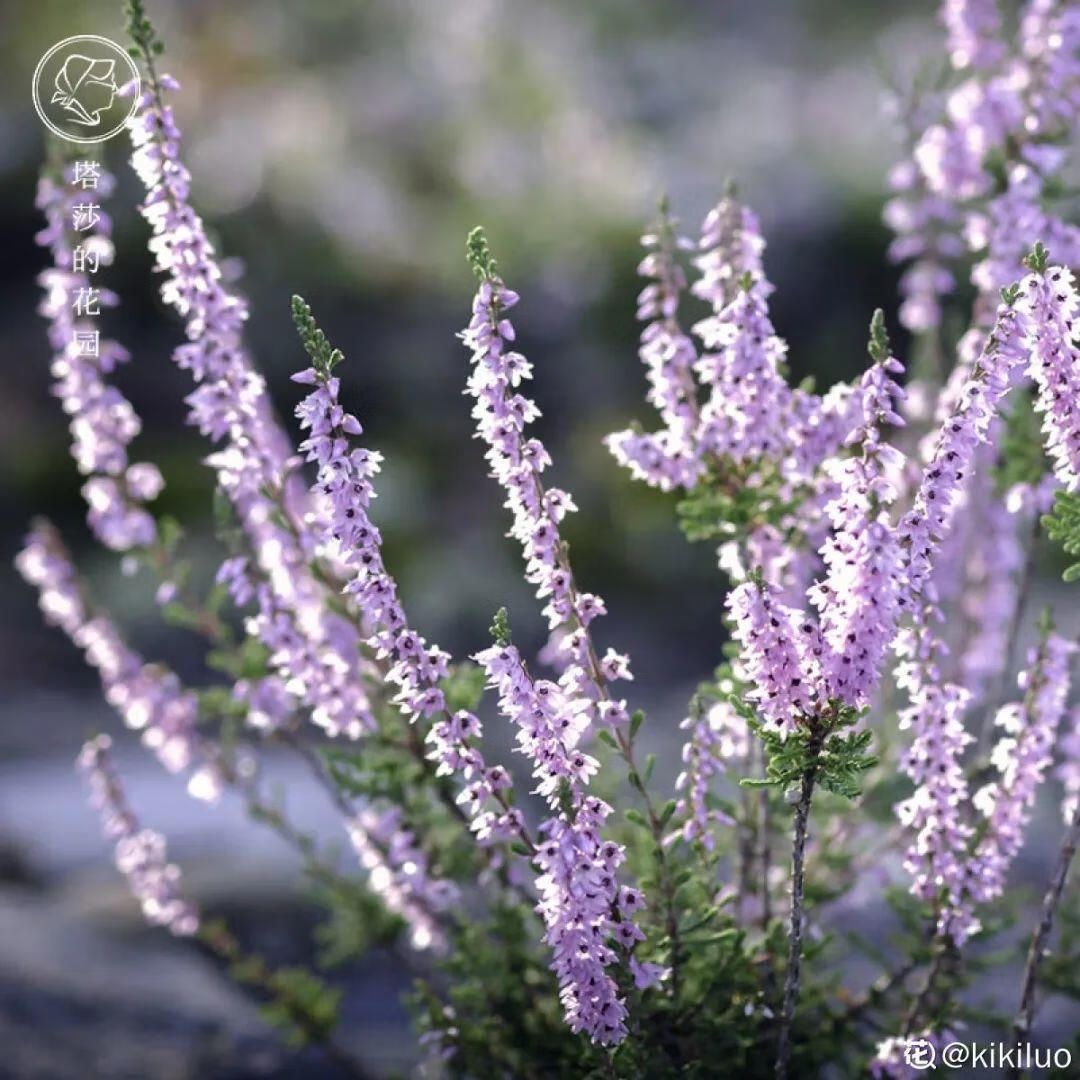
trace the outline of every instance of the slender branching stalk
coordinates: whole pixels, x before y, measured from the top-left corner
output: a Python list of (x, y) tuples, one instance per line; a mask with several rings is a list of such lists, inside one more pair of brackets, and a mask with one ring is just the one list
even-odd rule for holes
[(805, 766), (795, 807), (794, 835), (791, 866), (792, 880), (788, 943), (788, 957), (781, 1009), (775, 1075), (777, 1080), (784, 1080), (788, 1077), (792, 1043), (792, 1031), (800, 982), (801, 971), (804, 904), (805, 853), (812, 800), (818, 772), (818, 765), (824, 737), (822, 730), (813, 730), (807, 745)]
[(1024, 971), (1019, 1005), (1013, 1027), (1017, 1041), (1025, 1041), (1029, 1039), (1036, 1011), (1036, 996), (1039, 969), (1065, 888), (1073, 859), (1080, 842), (1080, 802), (1078, 802), (1064, 837), (1050, 884), (1042, 903), (1040, 919), (1034, 931), (1028, 952)]

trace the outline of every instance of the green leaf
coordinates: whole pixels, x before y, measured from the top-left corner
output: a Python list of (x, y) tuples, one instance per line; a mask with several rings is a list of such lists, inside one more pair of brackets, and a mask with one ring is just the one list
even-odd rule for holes
[[(1042, 524), (1051, 540), (1060, 544), (1067, 556), (1080, 556), (1080, 492), (1072, 492), (1058, 491), (1052, 511), (1042, 518)], [(1080, 561), (1067, 567), (1063, 575), (1065, 582), (1073, 582), (1080, 579)]]

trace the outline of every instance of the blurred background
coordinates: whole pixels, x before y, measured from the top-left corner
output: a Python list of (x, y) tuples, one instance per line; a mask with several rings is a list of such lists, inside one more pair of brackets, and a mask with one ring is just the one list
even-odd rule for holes
[[(572, 490), (582, 510), (567, 526), (580, 579), (609, 601), (602, 639), (633, 654), (636, 692), (672, 770), (686, 697), (719, 659), (722, 592), (711, 545), (687, 546), (674, 524), (672, 500), (630, 483), (601, 445), (601, 436), (637, 418), (651, 425), (636, 348), (637, 239), (664, 191), (691, 236), (729, 177), (763, 219), (777, 330), (789, 339), (794, 377), (814, 374), (822, 387), (863, 369), (867, 321), (874, 306), (895, 310), (896, 273), (884, 263), (883, 176), (899, 152), (884, 106), (886, 77), (906, 82), (922, 59), (943, 54), (932, 1), (773, 0), (749, 5), (689, 0), (392, 0), (337, 2), (150, 0), (149, 11), (168, 46), (164, 66), (184, 83), (175, 103), (194, 180), (194, 200), (238, 269), (253, 310), (249, 341), (284, 416), (298, 397), (287, 376), (303, 362), (289, 322), (288, 296), (303, 292), (331, 338), (347, 352), (343, 396), (387, 459), (375, 511), (414, 623), (459, 656), (482, 646), (493, 610), (506, 603), (519, 639), (540, 645), (542, 627), (471, 429), (462, 389), (468, 360), (454, 333), (466, 322), (472, 282), (463, 257), (466, 230), (483, 222), (506, 278), (523, 296), (517, 321), (520, 344), (535, 363), (540, 433), (555, 455), (554, 481)], [(9, 568), (28, 518), (44, 512), (62, 528), (82, 568), (142, 649), (194, 680), (204, 677), (191, 638), (161, 625), (147, 579), (122, 576), (116, 560), (90, 544), (63, 417), (48, 391), (48, 354), (35, 279), (47, 258), (35, 245), (34, 187), (43, 152), (43, 129), (31, 107), (29, 82), (38, 57), (59, 38), (87, 32), (123, 40), (119, 0), (0, 1), (0, 348), (5, 372), (0, 404), (0, 685), (0, 1046), (15, 1052), (0, 1063), (13, 1076), (294, 1075), (297, 1061), (266, 1036), (249, 1003), (221, 984), (202, 957), (140, 927), (71, 767), (80, 740), (93, 729), (116, 730), (93, 677), (60, 634), (43, 628), (31, 593)], [(210, 472), (199, 464), (206, 445), (182, 423), (187, 377), (168, 361), (181, 331), (157, 297), (124, 136), (98, 154), (120, 178), (112, 208), (119, 256), (105, 279), (124, 301), (102, 324), (134, 353), (118, 380), (145, 422), (134, 454), (160, 463), (168, 485), (157, 506), (189, 525), (188, 550), (208, 579), (220, 555), (209, 536)], [(244, 913), (246, 935), (274, 959), (304, 959), (309, 915), (291, 858), (230, 807), (199, 808), (147, 758), (120, 748), (136, 812), (165, 833), (201, 897)], [(375, 1068), (407, 1067), (411, 1045), (394, 994), (407, 977), (382, 964), (349, 983), (348, 1024)], [(279, 779), (299, 819), (333, 829), (332, 813), (314, 797), (293, 795), (284, 766)]]

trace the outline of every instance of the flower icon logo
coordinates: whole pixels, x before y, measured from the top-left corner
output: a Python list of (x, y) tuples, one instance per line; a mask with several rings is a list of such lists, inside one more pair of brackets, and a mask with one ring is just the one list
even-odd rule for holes
[[(136, 107), (139, 87), (139, 73), (135, 64), (122, 47), (112, 40), (94, 35), (80, 35), (63, 40), (51, 47), (39, 61), (33, 77), (32, 94), (36, 111), (49, 130), (64, 140), (79, 143), (94, 143), (104, 141), (120, 132)], [(121, 95), (121, 87), (125, 84), (133, 85), (136, 93)]]
[(115, 81), (115, 60), (111, 58), (96, 59), (76, 53), (68, 56), (55, 79), (55, 90), (50, 104), (60, 104), (65, 111), (72, 114), (74, 123), (88, 127), (96, 127), (102, 123), (102, 114), (111, 108), (119, 89)]
[(936, 1051), (933, 1043), (926, 1039), (909, 1039), (904, 1047), (904, 1059), (906, 1064), (914, 1070), (923, 1071), (934, 1067), (936, 1058)]

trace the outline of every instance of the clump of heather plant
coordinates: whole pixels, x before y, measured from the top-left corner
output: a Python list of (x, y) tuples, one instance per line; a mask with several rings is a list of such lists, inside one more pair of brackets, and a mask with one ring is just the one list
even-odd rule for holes
[[(80, 347), (92, 328), (70, 303), (112, 259), (107, 214), (88, 230), (75, 221), (78, 165), (57, 150), (44, 168), (38, 198), (51, 265), (40, 276), (53, 372), (94, 537), (154, 578), (162, 614), (202, 640), (216, 681), (196, 688), (140, 652), (86, 588), (53, 525), (36, 521), (16, 562), (49, 621), (86, 655), (119, 719), (198, 800), (234, 799), (296, 850), (323, 910), (321, 968), (351, 964), (375, 946), (398, 943), (416, 979), (409, 997), (424, 1074), (467, 1077), (910, 1076), (909, 1042), (935, 1051), (956, 1038), (1031, 1042), (1041, 1068), (1039, 1008), (1049, 996), (1080, 997), (1074, 853), (1080, 841), (1080, 712), (1070, 699), (1076, 643), (1026, 604), (1043, 536), (1080, 555), (1080, 358), (1075, 279), (1080, 233), (1055, 199), (1080, 107), (1080, 12), (1070, 2), (1026, 0), (1013, 37), (992, 0), (943, 0), (949, 78), (904, 114), (922, 118), (890, 178), (891, 259), (905, 263), (898, 317), (912, 337), (894, 350), (884, 309), (872, 313), (864, 374), (824, 392), (789, 382), (760, 221), (731, 186), (706, 214), (698, 236), (686, 238), (666, 201), (643, 239), (640, 351), (646, 385), (644, 414), (604, 440), (616, 463), (649, 487), (676, 493), (685, 536), (718, 544), (716, 663), (680, 713), (644, 717), (616, 618), (577, 573), (563, 523), (578, 507), (535, 428), (534, 369), (512, 321), (520, 297), (480, 228), (466, 242), (477, 290), (463, 331), (462, 379), (476, 433), (551, 640), (538, 657), (523, 651), (496, 596), (491, 634), (455, 659), (412, 620), (377, 509), (382, 457), (344, 402), (350, 364), (299, 295), (291, 305), (298, 337), (294, 424), (279, 420), (243, 333), (248, 314), (196, 209), (171, 99), (181, 84), (161, 70), (163, 48), (140, 0), (128, 0), (128, 28), (144, 81), (129, 127), (153, 267), (178, 322), (173, 360), (191, 379), (188, 421), (206, 440), (221, 561), (212, 590), (192, 588), (181, 527), (153, 509), (164, 482), (154, 464), (132, 459), (142, 424), (120, 386), (128, 351), (113, 341)], [(146, 920), (205, 946), (291, 1038), (317, 1043), (348, 1075), (369, 1076), (362, 1052), (338, 1021), (341, 992), (325, 972), (275, 968), (244, 950), (166, 857), (166, 838), (138, 824), (102, 733), (77, 756), (119, 868)], [(338, 809), (345, 860), (297, 828), (263, 786), (261, 762), (269, 749), (293, 754)], [(1012, 876), (1043, 789), (1063, 803), (1064, 829), (1054, 867), (1034, 904)], [(679, 775), (670, 791), (639, 744), (643, 725), (679, 734)], [(1019, 992), (1011, 1011), (987, 1011), (978, 976), (1002, 957), (1017, 969)], [(869, 906), (881, 929), (870, 942), (850, 929), (854, 907)], [(973, 302), (964, 310), (953, 297), (966, 274)]]

